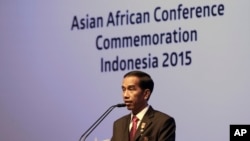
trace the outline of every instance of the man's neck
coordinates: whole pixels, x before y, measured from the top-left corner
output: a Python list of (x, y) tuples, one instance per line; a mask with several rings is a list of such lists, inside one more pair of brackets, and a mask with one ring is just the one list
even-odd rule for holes
[(146, 103), (145, 104), (141, 106), (141, 107), (134, 111), (131, 112), (133, 113), (131, 114), (136, 115), (140, 112), (146, 107), (149, 105)]

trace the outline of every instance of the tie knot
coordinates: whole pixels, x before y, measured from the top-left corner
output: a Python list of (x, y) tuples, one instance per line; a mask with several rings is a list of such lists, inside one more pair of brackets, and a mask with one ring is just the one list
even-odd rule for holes
[(139, 119), (134, 115), (132, 118), (133, 123), (134, 122), (137, 122)]

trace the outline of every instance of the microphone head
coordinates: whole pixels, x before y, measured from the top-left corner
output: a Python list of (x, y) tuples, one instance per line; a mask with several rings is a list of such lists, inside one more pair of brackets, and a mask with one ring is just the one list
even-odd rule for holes
[(117, 104), (116, 107), (125, 107), (127, 105), (124, 103), (119, 103), (121, 104)]

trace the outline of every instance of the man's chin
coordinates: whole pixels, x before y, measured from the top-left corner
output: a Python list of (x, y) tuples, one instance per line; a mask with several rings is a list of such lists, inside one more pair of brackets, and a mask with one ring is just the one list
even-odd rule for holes
[(129, 105), (126, 105), (128, 110), (133, 110), (133, 106)]

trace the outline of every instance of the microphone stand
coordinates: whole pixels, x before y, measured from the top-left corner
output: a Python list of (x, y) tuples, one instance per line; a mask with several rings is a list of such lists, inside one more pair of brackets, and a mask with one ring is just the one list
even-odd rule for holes
[(82, 141), (83, 138), (83, 141), (87, 140), (86, 139), (93, 131), (105, 118), (114, 108), (119, 107), (125, 107), (126, 105), (122, 103), (123, 104), (117, 104), (110, 107), (93, 123), (82, 135), (79, 140), (80, 141)]

